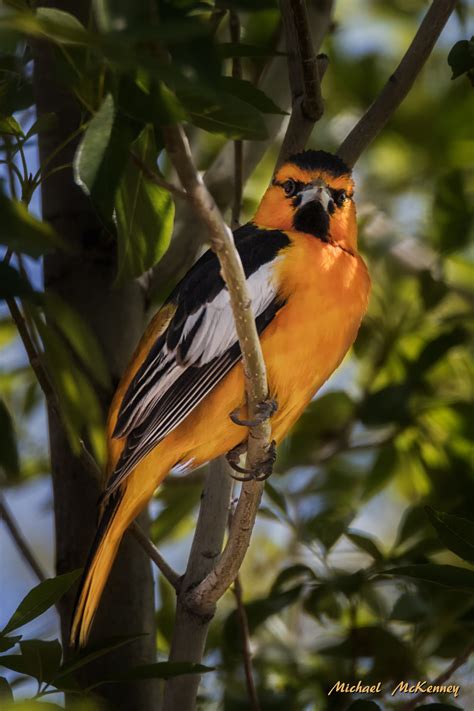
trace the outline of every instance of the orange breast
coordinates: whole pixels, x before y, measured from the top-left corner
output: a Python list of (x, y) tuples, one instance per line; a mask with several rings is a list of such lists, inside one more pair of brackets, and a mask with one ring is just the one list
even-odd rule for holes
[(367, 305), (370, 288), (370, 280), (363, 260), (337, 247), (301, 233), (288, 233), (293, 244), (288, 250), (288, 258), (281, 260), (278, 266), (278, 279), (287, 302), (264, 333), (262, 343), (268, 373), (269, 387), (279, 403), (279, 409), (272, 421), (273, 436), (278, 442), (282, 439), (316, 392), (341, 362), (354, 340)]

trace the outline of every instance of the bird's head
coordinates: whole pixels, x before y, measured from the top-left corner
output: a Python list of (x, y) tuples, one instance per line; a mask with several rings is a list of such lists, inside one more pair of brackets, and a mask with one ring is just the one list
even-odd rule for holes
[(339, 157), (323, 151), (308, 150), (301, 153), (291, 156), (277, 171), (261, 202), (254, 219), (259, 226), (287, 231), (294, 230), (310, 234), (326, 242), (333, 242), (351, 251), (357, 248), (357, 235), (356, 212), (353, 200), (354, 185), (350, 170)]

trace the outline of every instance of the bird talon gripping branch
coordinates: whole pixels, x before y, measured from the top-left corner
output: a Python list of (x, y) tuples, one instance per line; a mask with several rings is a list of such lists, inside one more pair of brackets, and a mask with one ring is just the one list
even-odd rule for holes
[(188, 471), (226, 453), (233, 468), (247, 480), (268, 478), (274, 461), (274, 446), (253, 472), (239, 466), (240, 455), (233, 452), (242, 440), (242, 432), (232, 422), (249, 428), (272, 415), (272, 435), (279, 444), (324, 382), (337, 367), (354, 340), (367, 304), (370, 281), (364, 263), (357, 252), (357, 229), (351, 172), (340, 158), (321, 151), (307, 151), (289, 158), (278, 170), (252, 221), (234, 231), (235, 245), (241, 259), (267, 371), (269, 391), (276, 398), (260, 404), (255, 419), (242, 420), (235, 408), (245, 400), (245, 377), (230, 298), (221, 275), (221, 266), (214, 252), (207, 251), (180, 282), (147, 329), (119, 385), (109, 413), (107, 483), (97, 533), (82, 580), (72, 628), (72, 640), (82, 645), (87, 641), (94, 615), (124, 532), (147, 503), (170, 469), (179, 464)]
[(246, 476), (241, 477), (230, 474), (231, 477), (237, 481), (244, 482), (253, 480), (258, 481), (263, 481), (270, 477), (273, 471), (273, 466), (276, 460), (276, 441), (272, 440), (269, 445), (265, 458), (256, 464), (255, 468), (250, 468), (244, 467), (239, 464), (240, 458), (246, 451), (247, 448), (246, 443), (241, 443), (235, 447), (226, 454), (227, 461), (233, 470)]
[(236, 425), (248, 427), (254, 427), (260, 424), (272, 416), (278, 409), (278, 405), (276, 400), (272, 398), (269, 398), (257, 404), (256, 409), (256, 416), (251, 419), (246, 419), (240, 418), (239, 413), (240, 408), (236, 408), (230, 413), (229, 417)]

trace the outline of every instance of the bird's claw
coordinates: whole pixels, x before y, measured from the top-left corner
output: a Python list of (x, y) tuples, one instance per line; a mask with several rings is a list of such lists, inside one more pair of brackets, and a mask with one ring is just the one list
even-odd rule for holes
[(241, 443), (228, 452), (226, 456), (227, 461), (233, 470), (245, 476), (237, 476), (230, 474), (232, 478), (240, 482), (255, 481), (263, 481), (269, 478), (272, 473), (274, 464), (276, 459), (276, 443), (273, 439), (269, 445), (264, 459), (256, 464), (255, 468), (251, 469), (246, 467), (242, 467), (239, 463), (240, 456), (246, 451), (246, 443)]
[(232, 421), (235, 424), (240, 426), (251, 427), (257, 426), (272, 416), (278, 409), (278, 404), (276, 400), (272, 398), (269, 398), (257, 404), (256, 409), (256, 416), (252, 419), (243, 419), (239, 417), (239, 408), (234, 409), (229, 416)]

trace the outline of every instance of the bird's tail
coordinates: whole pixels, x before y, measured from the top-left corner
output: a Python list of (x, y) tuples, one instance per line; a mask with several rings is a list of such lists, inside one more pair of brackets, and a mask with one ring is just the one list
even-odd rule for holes
[(139, 473), (138, 468), (130, 476), (122, 486), (110, 495), (103, 507), (94, 541), (91, 548), (81, 581), (72, 621), (70, 640), (71, 645), (82, 648), (87, 642), (95, 615), (106, 583), (122, 538), (126, 530), (151, 497), (154, 490), (168, 473), (166, 468), (159, 477), (153, 477), (154, 481), (150, 487), (149, 479), (147, 487), (147, 477), (137, 487), (137, 480)]

